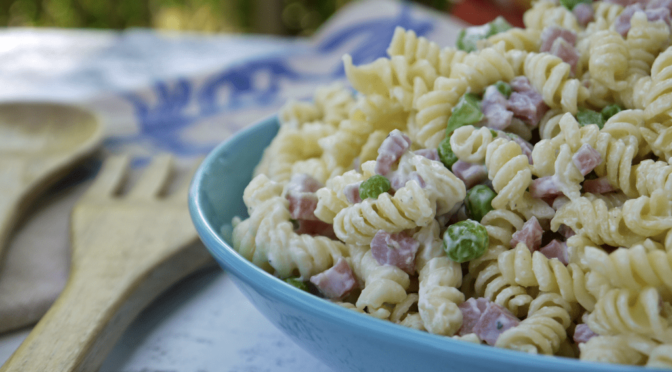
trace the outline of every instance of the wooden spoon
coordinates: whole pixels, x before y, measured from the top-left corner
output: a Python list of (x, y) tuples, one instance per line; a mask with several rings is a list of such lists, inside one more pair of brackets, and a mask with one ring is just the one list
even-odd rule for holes
[(71, 170), (80, 161), (92, 153), (101, 143), (103, 136), (103, 127), (91, 112), (70, 106), (46, 103), (0, 103), (0, 259), (9, 239), (9, 235), (22, 214), (26, 212), (31, 202), (42, 192)]
[(215, 263), (201, 244), (196, 244), (198, 237), (189, 216), (187, 204), (188, 181), (179, 190), (166, 197), (163, 192), (167, 185), (172, 169), (172, 158), (164, 156), (155, 159), (146, 169), (138, 182), (127, 195), (118, 196), (127, 172), (128, 158), (116, 157), (107, 160), (93, 184), (73, 209), (71, 222), (72, 262), (70, 277), (62, 294), (0, 371), (46, 371), (53, 372), (76, 371), (96, 371), (121, 335), (138, 313), (164, 290), (195, 270)]

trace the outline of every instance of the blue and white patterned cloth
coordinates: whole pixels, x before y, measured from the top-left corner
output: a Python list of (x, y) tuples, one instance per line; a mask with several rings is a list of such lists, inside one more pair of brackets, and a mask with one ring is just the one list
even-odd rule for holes
[(143, 30), (132, 30), (121, 33), (112, 32), (17, 29), (0, 32), (0, 100), (48, 100), (74, 103), (89, 107), (101, 115), (107, 126), (109, 135), (105, 146), (112, 152), (130, 152), (143, 158), (157, 152), (170, 152), (187, 157), (205, 154), (217, 144), (238, 130), (276, 111), (289, 98), (309, 98), (317, 85), (344, 79), (341, 56), (348, 52), (356, 65), (369, 62), (384, 56), (396, 26), (412, 29), (442, 45), (453, 44), (461, 24), (445, 15), (414, 6), (388, 1), (368, 1), (346, 7), (329, 21), (314, 38), (304, 40), (255, 36), (208, 36), (181, 33), (167, 34)]
[[(106, 126), (105, 150), (109, 153), (130, 152), (141, 165), (155, 153), (170, 152), (188, 161), (206, 154), (236, 131), (274, 113), (290, 98), (309, 99), (317, 85), (345, 79), (341, 56), (348, 52), (357, 66), (383, 57), (396, 27), (402, 26), (443, 45), (452, 45), (464, 24), (443, 14), (405, 3), (386, 1), (355, 2), (338, 13), (311, 39), (293, 39), (257, 36), (210, 36), (182, 33), (158, 33), (147, 30), (131, 30), (123, 32), (41, 29), (9, 29), (0, 31), (0, 101), (57, 101), (86, 107), (97, 113)], [(292, 344), (247, 303), (223, 273), (211, 273), (209, 278), (192, 279), (159, 300), (131, 327), (103, 366), (102, 371), (173, 370), (177, 371), (220, 370), (327, 371), (325, 367)], [(66, 282), (68, 256), (67, 217), (82, 188), (73, 186), (39, 207), (17, 233), (11, 244), (4, 264), (17, 270), (5, 270), (0, 277), (0, 313), (5, 305), (21, 303), (4, 311), (45, 311), (44, 303), (52, 301)], [(31, 249), (40, 246), (52, 253), (49, 264), (58, 280), (46, 291), (32, 291), (28, 297), (20, 289), (28, 278), (39, 285), (45, 280), (42, 273), (14, 275), (20, 267), (30, 270), (35, 255)], [(28, 333), (24, 330), (0, 336), (0, 365), (4, 362)], [(231, 362), (229, 366), (221, 366), (222, 357)], [(32, 309), (36, 303), (42, 303), (42, 310)]]

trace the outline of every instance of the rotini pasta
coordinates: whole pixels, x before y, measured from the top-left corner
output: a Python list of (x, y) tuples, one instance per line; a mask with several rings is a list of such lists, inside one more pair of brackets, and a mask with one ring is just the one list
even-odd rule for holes
[(459, 160), (471, 163), (480, 163), (484, 161), (488, 145), (492, 142), (493, 138), (491, 131), (487, 128), (476, 128), (470, 125), (456, 129), (450, 138), (451, 148)]
[(526, 57), (524, 65), (524, 72), (534, 87), (541, 93), (545, 103), (552, 108), (561, 108), (567, 112), (576, 113), (578, 110), (578, 106), (584, 102), (588, 96), (588, 91), (581, 83), (578, 79), (570, 79), (571, 66), (558, 57), (547, 53), (529, 53)]

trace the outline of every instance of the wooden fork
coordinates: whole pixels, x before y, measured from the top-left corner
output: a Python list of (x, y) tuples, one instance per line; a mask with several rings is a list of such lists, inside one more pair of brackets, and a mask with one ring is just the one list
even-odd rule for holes
[(172, 171), (172, 157), (160, 156), (153, 160), (131, 191), (125, 196), (118, 196), (127, 174), (128, 157), (114, 157), (107, 160), (93, 184), (72, 210), (71, 220), (72, 262), (70, 277), (62, 294), (0, 371), (96, 371), (123, 332), (142, 309), (166, 289), (190, 273), (213, 262), (208, 252), (197, 242), (198, 238), (189, 216), (187, 204), (188, 182), (170, 196), (162, 197)]

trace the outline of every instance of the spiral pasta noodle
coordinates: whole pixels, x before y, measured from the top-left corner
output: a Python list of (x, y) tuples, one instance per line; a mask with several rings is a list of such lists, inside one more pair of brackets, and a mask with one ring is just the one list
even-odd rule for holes
[[(521, 322), (519, 326), (509, 329), (500, 335), (496, 342), (495, 346), (537, 354), (553, 355), (559, 350), (561, 345), (567, 337), (566, 329), (571, 323), (571, 318), (566, 308), (556, 305), (547, 304), (531, 314)], [(539, 300), (546, 301), (541, 295), (531, 302), (530, 308), (536, 307), (534, 302)]]
[(669, 342), (670, 334), (667, 320), (660, 315), (659, 302), (659, 295), (655, 288), (647, 287), (637, 293), (626, 289), (614, 289), (606, 293), (604, 297), (599, 299), (593, 312), (585, 320), (591, 330), (601, 335), (614, 335), (632, 333), (644, 336), (651, 336), (655, 339)]
[(560, 294), (564, 300), (570, 303), (578, 303), (589, 311), (594, 308), (596, 301), (595, 297), (587, 291), (585, 273), (578, 265), (570, 263), (567, 267), (557, 259), (549, 259), (539, 252), (532, 254), (526, 245), (521, 243), (512, 250), (503, 253), (498, 256), (498, 263), (499, 269), (507, 283), (519, 285), (526, 287), (539, 287), (539, 291)]
[(592, 338), (585, 343), (579, 344), (581, 360), (606, 363), (636, 365), (643, 365), (647, 360), (648, 355), (654, 350), (657, 345), (654, 341), (635, 335), (630, 334), (628, 335), (604, 336), (597, 336)]
[(646, 104), (645, 113), (647, 120), (656, 121), (660, 123), (667, 123), (672, 117), (672, 104), (669, 98), (672, 87), (672, 69), (668, 68), (672, 65), (672, 48), (671, 46), (657, 56), (652, 66), (651, 73), (652, 82), (650, 91), (646, 99)]
[(494, 189), (498, 194), (492, 201), (492, 206), (496, 209), (503, 209), (508, 205), (514, 204), (523, 197), (525, 191), (531, 182), (531, 172), (528, 159), (522, 152), (520, 146), (514, 142), (503, 139), (497, 139), (487, 146), (486, 163), (489, 172), (488, 177), (492, 180)]
[(541, 30), (531, 29), (512, 28), (512, 29), (490, 36), (487, 40), (488, 45), (496, 45), (502, 42), (504, 46), (505, 51), (514, 50), (521, 50), (529, 52), (538, 52), (541, 42)]
[(515, 76), (512, 68), (505, 58), (504, 52), (495, 47), (490, 47), (482, 50), (476, 54), (468, 54), (461, 63), (456, 63), (452, 66), (450, 78), (465, 80), (472, 91), (482, 91), (488, 86), (500, 80), (509, 81)]
[(672, 368), (672, 345), (666, 344), (655, 347), (651, 352), (648, 360), (646, 364), (647, 367), (658, 368)]
[(386, 319), (390, 317), (393, 305), (401, 303), (407, 299), (406, 289), (410, 284), (409, 275), (395, 266), (385, 265), (380, 265), (373, 257), (370, 250), (365, 246), (348, 245), (352, 263), (353, 269), (359, 278), (365, 282), (365, 286), (357, 300), (356, 307), (361, 310), (366, 309), (367, 313), (382, 319)]
[(435, 81), (433, 90), (418, 98), (417, 103), (417, 113), (414, 118), (414, 124), (409, 130), (412, 139), (429, 148), (435, 148), (445, 136), (447, 121), (452, 114), (452, 110), (457, 104), (462, 95), (466, 92), (469, 87), (467, 83), (463, 80), (440, 77)]
[(586, 247), (585, 257), (586, 263), (595, 271), (606, 277), (614, 288), (623, 288), (635, 291), (639, 291), (646, 287), (653, 287), (666, 290), (662, 292), (666, 299), (670, 299), (672, 295), (672, 255), (662, 250), (653, 250), (649, 251), (641, 244), (628, 249), (620, 248), (609, 254), (599, 249), (592, 247)]
[(314, 212), (315, 216), (326, 223), (333, 223), (334, 217), (343, 209), (349, 206), (350, 204), (343, 192), (346, 186), (355, 183), (365, 181), (365, 176), (360, 173), (353, 170), (347, 172), (340, 176), (336, 176), (328, 180), (325, 187), (318, 190), (316, 193), (318, 200), (317, 206)]
[(554, 2), (547, 0), (542, 0), (535, 3), (530, 10), (525, 13), (523, 20), (527, 29), (542, 30), (548, 26), (559, 26), (576, 32), (581, 31), (575, 16), (565, 8), (561, 6), (557, 6)]
[(541, 93), (545, 103), (552, 108), (561, 108), (567, 112), (576, 113), (578, 110), (578, 105), (583, 103), (588, 96), (588, 91), (581, 83), (578, 79), (569, 79), (571, 69), (570, 65), (558, 57), (547, 53), (529, 53), (526, 57), (524, 65), (524, 72), (536, 90)]
[(489, 129), (484, 127), (476, 129), (474, 126), (469, 125), (458, 128), (454, 131), (450, 138), (451, 148), (459, 160), (471, 163), (480, 163), (484, 161), (486, 155), (487, 147), (493, 140), (492, 132)]
[(627, 88), (627, 83), (624, 79), (627, 77), (629, 52), (625, 41), (616, 31), (600, 31), (591, 36), (591, 52), (589, 64), (589, 70), (592, 77), (610, 89), (620, 91)]

